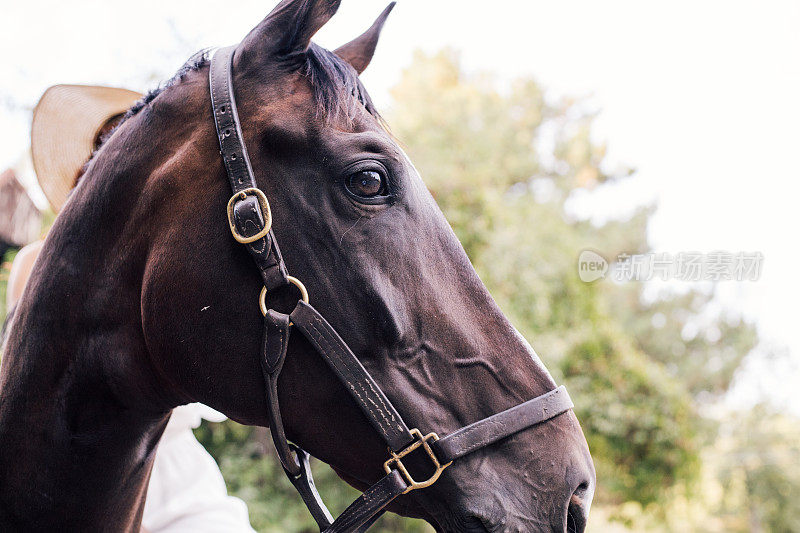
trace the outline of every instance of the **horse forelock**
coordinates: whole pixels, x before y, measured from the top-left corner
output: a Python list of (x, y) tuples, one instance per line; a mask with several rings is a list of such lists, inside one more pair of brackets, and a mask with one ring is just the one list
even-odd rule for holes
[(380, 121), (381, 118), (370, 97), (354, 68), (344, 60), (334, 53), (312, 42), (306, 53), (304, 72), (311, 83), (318, 111), (321, 116), (333, 119), (343, 115), (346, 119), (352, 116), (353, 104), (361, 104), (368, 113)]

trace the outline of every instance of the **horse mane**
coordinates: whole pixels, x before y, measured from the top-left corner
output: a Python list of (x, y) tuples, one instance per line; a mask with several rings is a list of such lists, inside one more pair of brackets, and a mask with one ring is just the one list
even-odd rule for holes
[[(358, 75), (351, 65), (334, 53), (312, 42), (305, 55), (304, 73), (311, 83), (315, 100), (320, 115), (333, 119), (343, 114), (349, 117), (354, 100), (361, 104), (374, 117), (380, 119), (379, 114)], [(126, 113), (117, 127), (136, 114), (165, 90), (179, 83), (188, 74), (202, 68), (210, 62), (210, 49), (203, 49), (192, 55), (171, 78), (150, 91), (133, 105)]]
[[(155, 88), (149, 91), (140, 99), (131, 106), (117, 126), (114, 129), (115, 130), (128, 119), (134, 116), (164, 91), (182, 81), (185, 76), (191, 72), (197, 71), (209, 63), (210, 53), (210, 49), (202, 49), (191, 56), (178, 70), (169, 80), (160, 84)], [(111, 130), (106, 138), (110, 137), (114, 130)], [(101, 138), (101, 145), (106, 140)]]
[[(334, 53), (312, 42), (305, 54), (305, 62), (301, 69), (311, 84), (318, 114), (328, 120), (343, 117), (348, 120), (352, 115), (352, 106), (357, 101), (387, 130), (383, 119), (378, 112), (357, 73), (351, 65)], [(82, 178), (96, 154), (119, 127), (129, 119), (137, 114), (164, 91), (180, 83), (187, 74), (199, 70), (210, 63), (211, 48), (206, 48), (195, 53), (185, 62), (171, 78), (149, 91), (129, 108), (117, 125), (101, 138), (98, 145), (79, 171), (75, 180), (75, 185)]]
[(116, 125), (101, 137), (96, 147), (78, 172), (73, 186), (77, 184), (86, 172), (90, 164), (95, 156), (117, 129), (130, 118), (136, 115), (159, 95), (167, 89), (179, 83), (188, 73), (196, 71), (209, 63), (209, 55), (210, 49), (206, 48), (199, 51), (192, 55), (178, 70), (170, 79), (165, 82), (161, 83), (155, 88), (150, 90), (130, 107)]

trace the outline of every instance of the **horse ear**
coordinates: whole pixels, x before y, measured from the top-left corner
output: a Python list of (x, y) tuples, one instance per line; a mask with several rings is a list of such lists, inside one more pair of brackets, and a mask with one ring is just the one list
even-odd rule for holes
[(391, 2), (378, 17), (369, 29), (361, 35), (348, 43), (336, 49), (335, 53), (350, 64), (360, 74), (366, 69), (370, 62), (375, 51), (380, 33), (387, 18), (397, 2)]
[(304, 53), (310, 45), (312, 36), (333, 17), (339, 7), (341, 0), (282, 0), (267, 16), (264, 20), (247, 35), (240, 46), (240, 50), (245, 56), (254, 51), (256, 56), (268, 54), (274, 57), (285, 58)]

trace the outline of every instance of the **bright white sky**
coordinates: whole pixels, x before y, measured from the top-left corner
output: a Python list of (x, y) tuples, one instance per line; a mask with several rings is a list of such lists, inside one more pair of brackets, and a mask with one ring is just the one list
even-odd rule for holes
[[(649, 235), (657, 251), (761, 251), (765, 258), (760, 282), (722, 283), (720, 302), (755, 319), (768, 346), (787, 347), (800, 364), (800, 335), (796, 267), (800, 267), (800, 250), (794, 233), (800, 228), (797, 201), (800, 176), (800, 3), (792, 1), (680, 1), (665, 3), (576, 0), (562, 2), (442, 0), (400, 0), (386, 27), (376, 59), (363, 78), (380, 108), (389, 106), (388, 92), (416, 47), (431, 51), (449, 45), (461, 51), (464, 64), (470, 71), (489, 70), (506, 79), (533, 74), (554, 95), (588, 96), (591, 105), (601, 110), (596, 129), (597, 138), (610, 144), (610, 162), (634, 166), (638, 173), (625, 186), (575, 202), (578, 210), (606, 215), (628, 212), (633, 204), (656, 199), (659, 207)], [(274, 5), (275, 0), (138, 0), (134, 2), (28, 0), (3, 3), (0, 18), (0, 168), (12, 164), (28, 145), (30, 110), (46, 87), (56, 83), (106, 84), (144, 90), (169, 77), (191, 53), (202, 47), (235, 43)], [(344, 0), (338, 15), (316, 38), (320, 44), (333, 48), (362, 32), (385, 5), (374, 0)], [(757, 369), (761, 378), (742, 384), (742, 398), (766, 387), (778, 402), (789, 401), (800, 374), (784, 368), (771, 378), (763, 364)]]

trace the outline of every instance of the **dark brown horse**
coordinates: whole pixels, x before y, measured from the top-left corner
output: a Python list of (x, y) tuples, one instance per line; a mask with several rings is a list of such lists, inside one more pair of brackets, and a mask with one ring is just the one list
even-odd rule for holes
[[(207, 61), (201, 58), (188, 65), (163, 89), (143, 99), (96, 154), (49, 235), (10, 328), (0, 375), (0, 531), (136, 531), (155, 450), (172, 408), (191, 401), (202, 401), (244, 424), (269, 425), (260, 363), (261, 317), (257, 303), (261, 281), (245, 249), (231, 238), (224, 212), (230, 193), (219, 150), (209, 98)], [(409, 424), (446, 433), (552, 390), (555, 382), (489, 295), (410, 161), (384, 129), (357, 75), (370, 63), (383, 18), (365, 34), (332, 54), (309, 42), (313, 35), (336, 11), (338, 0), (285, 0), (236, 48), (233, 73), (244, 136), (258, 183), (272, 205), (274, 231), (290, 271), (305, 282), (316, 307), (333, 324)], [(582, 531), (594, 490), (594, 469), (579, 423), (570, 411), (483, 449), (453, 464), (435, 485), (398, 498), (391, 510), (430, 521), (440, 531)], [(380, 477), (386, 449), (343, 385), (302, 336), (293, 335), (278, 389), (288, 437), (328, 464), (353, 485), (362, 489)], [(274, 307), (290, 309), (298, 296), (290, 290), (270, 295)]]

